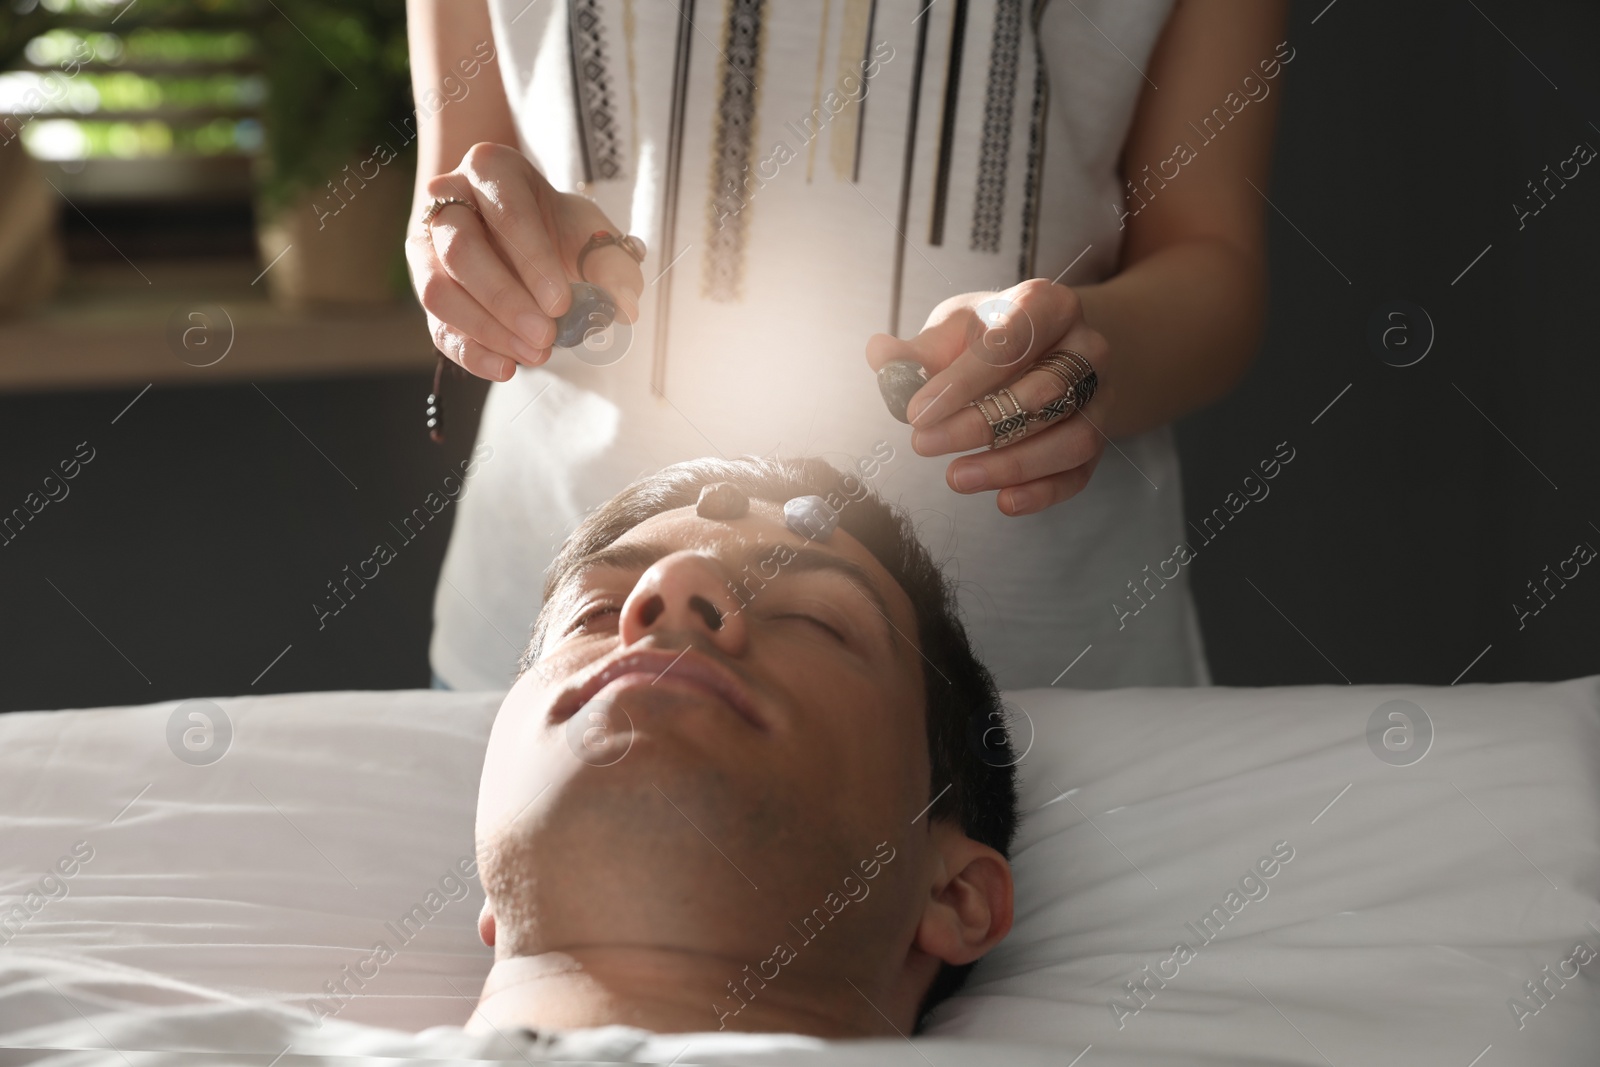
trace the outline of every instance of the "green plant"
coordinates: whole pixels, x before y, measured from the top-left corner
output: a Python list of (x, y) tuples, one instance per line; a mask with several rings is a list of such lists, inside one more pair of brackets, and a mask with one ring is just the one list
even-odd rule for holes
[(264, 169), (260, 181), (262, 208), (270, 216), (285, 209), (303, 193), (320, 189), (354, 159), (371, 155), (375, 144), (401, 144), (402, 122), (412, 113), (404, 4), (398, 0), (274, 0), (275, 12), (269, 9), (260, 34), (268, 93), (263, 107)]

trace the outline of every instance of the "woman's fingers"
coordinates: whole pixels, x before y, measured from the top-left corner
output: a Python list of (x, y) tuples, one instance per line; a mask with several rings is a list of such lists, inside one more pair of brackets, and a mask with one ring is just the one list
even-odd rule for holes
[[(1033, 367), (1042, 356), (1061, 349), (1079, 352), (1100, 375), (1111, 356), (1105, 338), (1083, 322), (1077, 293), (1042, 279), (1031, 279), (1000, 293), (969, 293), (950, 298), (935, 308), (920, 334), (906, 341), (882, 333), (868, 338), (867, 359), (874, 372), (893, 359), (913, 359), (929, 372), (929, 380), (913, 395), (907, 409), (915, 452), (927, 456), (985, 448), (995, 439), (987, 414), (971, 406), (972, 401), (1008, 387), (1020, 411), (1012, 411), (1008, 397), (997, 413), (989, 402), (987, 412), (997, 418), (1038, 410), (1064, 394), (1067, 385), (1056, 375)], [(997, 492), (997, 507), (1007, 515), (1021, 515), (1043, 510), (1083, 490), (1104, 451), (1106, 438), (1094, 424), (1094, 411), (1107, 406), (1110, 390), (1102, 383), (1087, 405), (1048, 422), (1027, 422), (1028, 435), (1012, 444), (957, 458), (946, 470), (947, 484), (959, 493)]]
[[(627, 323), (637, 322), (640, 298), (644, 287), (642, 265), (616, 244), (592, 250), (583, 262), (585, 278), (603, 289), (617, 300), (620, 318)], [(573, 252), (574, 260), (577, 253), (593, 234), (600, 231), (621, 235), (622, 231), (613, 225), (597, 205), (581, 196), (568, 197), (572, 224), (583, 236)]]
[[(510, 372), (503, 369), (502, 362), (514, 366), (516, 361), (535, 367), (549, 359), (550, 347), (534, 347), (505, 328), (454, 279), (438, 261), (432, 235), (425, 231), (420, 231), (407, 238), (405, 249), (419, 300), (428, 315), (430, 332), (438, 349), (474, 374), (499, 381), (510, 378)], [(439, 213), (439, 222), (448, 213), (467, 214), (469, 209), (453, 205)], [(476, 354), (469, 362), (468, 353)], [(441, 221), (441, 228), (450, 225)]]
[[(866, 350), (869, 365), (876, 374), (891, 361), (910, 361), (922, 366), (924, 378), (930, 380), (964, 351), (964, 339), (967, 333), (964, 308), (960, 315), (931, 319), (922, 332), (910, 340), (904, 340), (882, 333), (869, 336)], [(953, 394), (953, 382), (945, 380), (931, 392), (926, 385), (914, 393), (903, 420), (915, 428), (920, 425), (932, 426), (959, 409)]]
[(511, 353), (524, 362), (535, 363), (539, 350), (548, 349), (557, 334), (553, 320), (543, 312), (517, 276), (511, 272), (489, 241), (483, 222), (466, 206), (450, 205), (440, 211), (429, 226), (431, 241), (438, 265), (472, 299), (470, 305), (456, 297), (453, 302), (467, 318), (453, 319), (442, 306), (429, 309), (496, 351)]
[(489, 349), (477, 341), (467, 336), (434, 315), (428, 314), (428, 321), (431, 335), (436, 349), (474, 375), (493, 381), (507, 381), (513, 376), (517, 364), (512, 359)]
[(457, 172), (440, 176), (429, 182), (429, 196), (452, 196), (475, 199), (487, 231), (507, 262), (546, 315), (555, 320), (568, 309), (571, 301), (570, 284), (547, 213), (541, 209), (541, 201), (552, 202), (555, 194), (538, 170), (514, 147), (483, 142), (469, 148)]
[[(517, 149), (484, 141), (469, 148), (457, 170), (433, 178), (424, 185), (425, 194), (436, 199), (455, 198), (468, 203), (444, 205), (427, 225), (407, 239), (407, 254), (416, 288), (440, 349), (475, 374), (495, 380), (508, 379), (504, 356), (532, 366), (546, 362), (557, 333), (556, 320), (571, 307), (576, 252), (593, 231), (616, 232), (597, 205), (581, 196), (558, 193)], [(617, 298), (620, 318), (629, 322), (636, 320), (643, 281), (639, 263), (619, 248), (596, 249), (584, 264), (590, 278)]]
[[(913, 431), (911, 442), (913, 450), (919, 455), (934, 456), (986, 447), (994, 436), (989, 422), (979, 410), (965, 403), (961, 407), (952, 409), (941, 417), (938, 408), (931, 411), (932, 419)], [(1065, 384), (1057, 375), (1037, 367), (1035, 358), (1022, 376), (1007, 386), (1025, 411), (1036, 411), (1065, 393)], [(1080, 323), (1051, 351), (1075, 351), (1084, 356), (1097, 371), (1104, 366), (1109, 348), (1101, 335)], [(1010, 406), (997, 387), (979, 393), (980, 397), (993, 393), (1001, 396), (1002, 414), (1010, 414)], [(1030, 423), (1030, 433), (1037, 427), (1058, 424), (1076, 414), (1060, 416), (1053, 424)], [(995, 415), (995, 401), (984, 401), (984, 407)], [(1092, 418), (1094, 403), (1092, 398), (1088, 410)], [(956, 392), (953, 387), (947, 396)]]
[[(986, 414), (968, 406), (929, 429), (914, 431), (913, 447), (919, 454), (934, 455), (949, 451), (983, 450), (957, 458), (946, 469), (947, 484), (959, 493), (997, 492), (997, 507), (1007, 515), (1031, 514), (1063, 501), (1084, 489), (1104, 452), (1107, 439), (1096, 424), (1096, 412), (1110, 402), (1110, 387), (1098, 386), (1087, 404), (1049, 422), (1029, 422), (1027, 435), (1017, 442), (994, 449), (986, 448), (995, 436)], [(1064, 394), (1066, 385), (1053, 373), (1030, 365), (1028, 371), (1008, 386), (1024, 411), (1035, 411)], [(1110, 350), (1103, 336), (1079, 320), (1053, 348), (1079, 352), (1099, 374), (1109, 363)], [(990, 416), (1013, 414), (1007, 400), (997, 414), (993, 401), (984, 401)]]
[(1086, 487), (1104, 453), (1102, 449), (1087, 462), (1072, 469), (1002, 490), (997, 495), (996, 504), (1003, 513), (1013, 516), (1036, 513), (1074, 496)]
[[(1033, 483), (1092, 467), (1104, 450), (1105, 440), (1087, 420), (1073, 418), (1036, 431), (1031, 428), (1028, 436), (1013, 444), (963, 457), (951, 463), (946, 472), (947, 484), (956, 491), (965, 494), (1025, 487)], [(1003, 492), (1005, 499), (997, 502), (1003, 511), (1013, 513), (1007, 505), (1015, 494)]]
[(930, 372), (930, 381), (912, 397), (907, 413), (912, 425), (926, 429), (960, 411), (964, 405), (1015, 378), (1033, 360), (1056, 347), (1051, 342), (1064, 336), (1082, 318), (1077, 297), (1070, 289), (1039, 279), (1029, 279), (1003, 292), (992, 294), (967, 294), (941, 304), (922, 333), (907, 343)]

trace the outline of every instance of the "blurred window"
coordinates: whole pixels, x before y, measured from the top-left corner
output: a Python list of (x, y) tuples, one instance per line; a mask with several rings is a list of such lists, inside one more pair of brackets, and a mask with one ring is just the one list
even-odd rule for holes
[(0, 77), (0, 144), (18, 137), (71, 205), (61, 214), (69, 259), (84, 261), (116, 255), (96, 227), (130, 256), (253, 255), (252, 167), (262, 145), (262, 108), (266, 87), (257, 41), (263, 6), (253, 0), (201, 0), (176, 6), (149, 0), (0, 0), (50, 26), (29, 40)]

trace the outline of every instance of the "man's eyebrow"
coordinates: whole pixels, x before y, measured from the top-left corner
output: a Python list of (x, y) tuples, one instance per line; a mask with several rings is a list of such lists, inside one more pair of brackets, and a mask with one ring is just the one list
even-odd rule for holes
[[(888, 643), (892, 648), (898, 628), (892, 623), (888, 602), (872, 577), (862, 566), (841, 556), (806, 547), (784, 549), (787, 558), (778, 555), (779, 543), (747, 547), (723, 561), (737, 583), (747, 574), (758, 582), (776, 579), (763, 573), (760, 565), (765, 562), (778, 562), (778, 577), (785, 573), (833, 573), (845, 578), (882, 618)], [(576, 563), (562, 584), (563, 588), (589, 570), (603, 568), (642, 572), (667, 555), (680, 550), (680, 546), (648, 541), (612, 544), (597, 550)]]
[(562, 584), (566, 584), (588, 570), (596, 568), (607, 568), (643, 571), (678, 548), (658, 542), (611, 543), (576, 562)]

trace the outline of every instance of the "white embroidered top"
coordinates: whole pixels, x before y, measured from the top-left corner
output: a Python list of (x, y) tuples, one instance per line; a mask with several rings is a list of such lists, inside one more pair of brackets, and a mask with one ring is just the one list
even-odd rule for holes
[(950, 457), (920, 458), (909, 447), (909, 428), (888, 415), (863, 352), (870, 333), (915, 334), (937, 302), (957, 293), (1005, 288), (1029, 276), (1082, 285), (1114, 271), (1121, 243), (1123, 188), (1117, 162), (1145, 80), (1142, 74), (1173, 0), (945, 0), (823, 0), (822, 4), (690, 0), (491, 0), (496, 49), (525, 152), (558, 188), (585, 187), (615, 223), (648, 242), (641, 321), (587, 361), (567, 351), (490, 389), (477, 446), (492, 445), (462, 497), (435, 604), (433, 670), (455, 689), (506, 687), (539, 608), (544, 568), (583, 515), (635, 478), (682, 459), (719, 454), (820, 455), (846, 471), (887, 454), (868, 484), (909, 511), (924, 542), (957, 580), (967, 628), (1003, 688), (1210, 684), (1186, 570), (1157, 572), (1185, 539), (1179, 465), (1170, 427), (1111, 443), (1087, 489), (1069, 501), (1022, 519), (1002, 515), (991, 491), (963, 497), (944, 482)]

